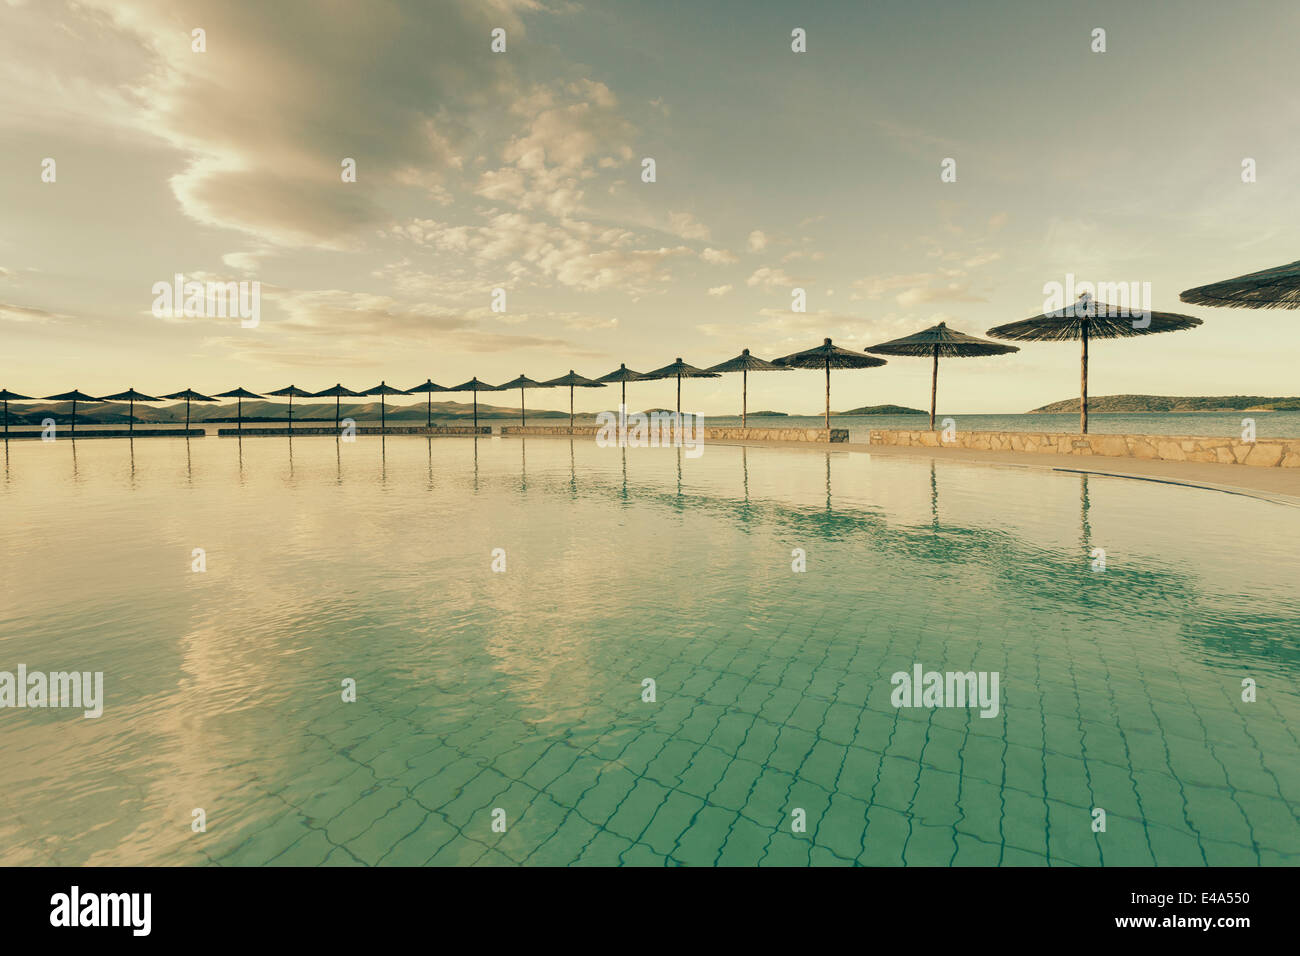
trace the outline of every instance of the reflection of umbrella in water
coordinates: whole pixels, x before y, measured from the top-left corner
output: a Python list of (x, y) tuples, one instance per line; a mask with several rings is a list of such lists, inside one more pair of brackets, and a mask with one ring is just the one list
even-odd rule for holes
[(677, 402), (676, 406), (677, 418), (680, 423), (681, 415), (681, 378), (715, 378), (720, 377), (719, 373), (697, 368), (684, 362), (679, 356), (675, 361), (669, 365), (645, 374), (644, 379), (660, 380), (671, 378), (676, 378)]
[(293, 398), (298, 397), (302, 398), (313, 397), (314, 394), (291, 385), (284, 388), (266, 393), (271, 397), (289, 397), (288, 412), (288, 429), (291, 434), (292, 431), (293, 415)]
[(311, 397), (317, 398), (322, 397), (336, 397), (336, 417), (335, 421), (336, 433), (339, 427), (340, 415), (340, 398), (345, 396), (348, 397), (364, 397), (362, 394), (351, 390), (341, 385), (341, 383), (335, 386), (317, 393), (313, 393)]
[(748, 371), (776, 370), (781, 371), (787, 370), (787, 367), (768, 362), (751, 355), (749, 349), (745, 348), (739, 356), (727, 361), (711, 367), (708, 371), (722, 373), (741, 371), (742, 375), (742, 427), (747, 426), (747, 377)]
[(473, 393), (473, 421), (476, 437), (478, 428), (477, 413), (477, 393), (481, 391), (498, 391), (497, 387), (483, 382), (474, 377), (458, 386), (446, 390), (452, 392), (463, 392), (467, 391)]
[(432, 394), (435, 392), (447, 392), (450, 390), (433, 382), (428, 378), (425, 383), (416, 386), (406, 391), (410, 394), (427, 393), (427, 416), (426, 427), (431, 427), (431, 410)]
[(365, 395), (379, 395), (381, 398), (381, 435), (386, 427), (386, 409), (385, 398), (389, 395), (404, 395), (408, 392), (388, 386), (383, 380), (378, 385), (366, 390)]
[(938, 515), (938, 497), (937, 480), (934, 460), (931, 459), (930, 477), (931, 493), (932, 528), (937, 531), (939, 522)]
[(127, 401), (129, 405), (128, 418), (129, 432), (133, 433), (134, 419), (133, 407), (136, 401), (145, 402), (160, 402), (165, 399), (150, 396), (139, 393), (132, 387), (123, 392), (101, 398), (102, 401)]
[(1281, 308), (1288, 309), (1300, 309), (1300, 261), (1187, 290), (1180, 294), (1180, 301), (1191, 304), (1218, 307), (1265, 309)]
[(1089, 518), (1090, 502), (1088, 484), (1089, 475), (1085, 473), (1080, 475), (1081, 480), (1080, 493), (1080, 512), (1081, 542), (1083, 550), (1089, 557), (1093, 557), (1091, 543), (1091, 526)]
[(515, 388), (519, 388), (521, 392), (521, 426), (526, 426), (526, 413), (524, 401), (524, 390), (528, 388), (542, 388), (551, 386), (530, 379), (521, 373), (519, 377), (498, 387), (498, 390), (504, 391)]
[(774, 360), (774, 364), (793, 368), (824, 369), (826, 377), (826, 399), (825, 428), (830, 429), (830, 369), (856, 369), (878, 367), (887, 364), (884, 360), (833, 345), (832, 340), (827, 336), (822, 345)]
[(216, 398), (207, 396), (190, 389), (177, 392), (163, 396), (166, 400), (173, 401), (185, 400), (186, 407), (185, 430), (187, 439), (190, 423), (190, 408), (191, 402), (217, 402)]
[(946, 323), (941, 323), (915, 334), (870, 347), (866, 351), (879, 354), (905, 356), (931, 357), (933, 361), (929, 428), (934, 431), (937, 393), (937, 380), (940, 357), (976, 357), (1006, 354), (1018, 351), (1017, 347), (984, 340), (947, 328)]
[(597, 387), (605, 387), (603, 383), (592, 380), (579, 375), (571, 369), (567, 375), (542, 383), (544, 387), (552, 387), (567, 386), (570, 390), (570, 429), (574, 427), (574, 410), (573, 391), (574, 387), (592, 388)]
[(237, 410), (237, 427), (238, 431), (242, 432), (242, 402), (243, 398), (262, 398), (262, 396), (248, 391), (240, 387), (238, 387), (229, 391), (217, 394), (216, 398), (227, 398), (234, 397), (238, 399)]
[(832, 509), (831, 478), (831, 457), (829, 452), (825, 452), (826, 462), (826, 484), (827, 506), (827, 510), (829, 513)]
[(0, 389), (0, 401), (3, 401), (4, 411), (4, 438), (7, 443), (9, 435), (9, 413), (8, 406), (10, 401), (29, 401), (34, 400), (31, 397), (11, 392), (6, 389)]
[(988, 335), (1011, 340), (1062, 341), (1081, 340), (1081, 369), (1080, 434), (1087, 434), (1087, 393), (1088, 341), (1094, 338), (1122, 338), (1195, 328), (1203, 323), (1201, 319), (1183, 315), (1151, 311), (1148, 320), (1145, 313), (1136, 319), (1135, 314), (1097, 301), (1085, 292), (1074, 305), (988, 330)]
[(44, 400), (51, 401), (70, 401), (72, 404), (71, 437), (75, 438), (75, 433), (77, 406), (78, 402), (83, 403), (98, 402), (102, 400), (84, 394), (79, 391), (74, 389), (72, 391), (48, 397)]
[(627, 368), (625, 363), (621, 363), (619, 369), (600, 377), (595, 381), (605, 384), (617, 382), (621, 384), (621, 403), (626, 409), (626, 384), (631, 381), (643, 380), (646, 376)]

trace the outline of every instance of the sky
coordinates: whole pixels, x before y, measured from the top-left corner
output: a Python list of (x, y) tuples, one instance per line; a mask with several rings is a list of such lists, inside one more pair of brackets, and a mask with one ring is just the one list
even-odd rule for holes
[[(723, 2), (520, 0), (0, 0), (0, 386), (22, 393), (268, 389), (483, 381), (654, 369), (681, 358), (703, 368), (749, 350), (768, 359), (833, 340), (856, 350), (942, 322), (972, 335), (1044, 311), (1046, 282), (1150, 282), (1152, 308), (1201, 316), (1201, 329), (1091, 345), (1089, 393), (1296, 395), (1297, 313), (1210, 309), (1179, 304), (1180, 290), (1297, 260), (1299, 6), (1289, 0), (1116, 2)], [(940, 380), (939, 412), (1018, 412), (1078, 394), (1078, 346), (1067, 343), (1025, 343), (1015, 356), (947, 362)], [(186, 279), (260, 283), (260, 322), (252, 328), (231, 317), (154, 315), (155, 285)], [(929, 362), (895, 357), (884, 368), (835, 373), (832, 407), (928, 403)], [(750, 375), (749, 408), (817, 413), (825, 385), (817, 372)], [(683, 383), (683, 409), (721, 416), (739, 411), (740, 376)], [(634, 407), (672, 406), (673, 382), (630, 385)], [(578, 410), (612, 408), (617, 390), (578, 390)], [(564, 408), (567, 394), (530, 397), (530, 406)], [(806, 31), (806, 53), (792, 50), (792, 30)], [(1254, 160), (1256, 182), (1242, 182), (1243, 160)], [(956, 181), (942, 181), (943, 160), (955, 160)], [(806, 312), (792, 309), (794, 288), (805, 290)], [(655, 160), (655, 182), (643, 182), (644, 159)], [(495, 29), (505, 30), (505, 52), (492, 51)], [(355, 160), (355, 182), (344, 182), (343, 160)]]

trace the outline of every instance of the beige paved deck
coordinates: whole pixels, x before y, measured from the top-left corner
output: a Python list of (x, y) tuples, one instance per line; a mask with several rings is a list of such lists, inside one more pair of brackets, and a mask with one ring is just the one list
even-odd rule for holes
[(951, 448), (910, 447), (848, 443), (834, 445), (764, 441), (746, 442), (716, 441), (709, 444), (741, 444), (757, 447), (777, 447), (838, 454), (848, 452), (864, 453), (885, 458), (900, 458), (1033, 468), (1165, 481), (1220, 490), (1252, 494), (1300, 507), (1300, 474), (1297, 469), (1261, 468), (1238, 465), (1150, 460), (1114, 457), (992, 451)]

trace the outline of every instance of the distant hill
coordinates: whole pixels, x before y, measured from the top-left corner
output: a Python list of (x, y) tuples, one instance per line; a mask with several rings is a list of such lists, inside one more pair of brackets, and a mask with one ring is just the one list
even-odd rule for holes
[[(1129, 394), (1105, 396), (1089, 396), (1089, 412), (1105, 413), (1180, 412), (1300, 410), (1300, 397), (1228, 396), (1163, 396)], [(1074, 397), (1033, 409), (1028, 413), (1075, 413), (1079, 411), (1079, 399)]]
[(784, 412), (769, 410), (759, 410), (761, 411), (748, 412), (748, 417), (788, 417), (788, 413)]
[(832, 416), (884, 415), (899, 415), (906, 414), (929, 415), (928, 411), (902, 406), (890, 404), (865, 406), (845, 411), (832, 411)]

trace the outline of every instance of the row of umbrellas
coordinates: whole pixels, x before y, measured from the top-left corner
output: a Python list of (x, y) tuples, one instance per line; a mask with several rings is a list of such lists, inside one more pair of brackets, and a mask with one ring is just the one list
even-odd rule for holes
[[(880, 367), (887, 363), (874, 355), (924, 357), (932, 359), (930, 429), (934, 429), (939, 359), (1000, 355), (1016, 352), (1018, 348), (952, 330), (942, 322), (923, 331), (857, 352), (834, 345), (829, 337), (821, 345), (768, 362), (752, 355), (748, 349), (732, 359), (704, 370), (690, 365), (681, 359), (648, 373), (638, 373), (621, 364), (619, 369), (597, 379), (588, 379), (571, 370), (567, 375), (541, 382), (522, 376), (497, 387), (474, 378), (456, 387), (444, 387), (430, 381), (403, 391), (383, 383), (358, 393), (339, 384), (321, 392), (309, 392), (292, 385), (266, 394), (289, 399), (289, 427), (292, 431), (292, 398), (336, 397), (336, 428), (341, 397), (381, 396), (381, 426), (386, 423), (386, 396), (426, 393), (428, 397), (428, 421), (431, 425), (433, 392), (474, 392), (474, 423), (477, 428), (477, 392), (520, 390), (522, 419), (526, 423), (524, 392), (531, 388), (568, 387), (570, 391), (570, 426), (574, 421), (573, 390), (617, 383), (622, 386), (622, 403), (626, 405), (626, 384), (632, 381), (677, 379), (677, 414), (681, 411), (681, 379), (686, 378), (714, 378), (733, 371), (742, 373), (742, 424), (747, 424), (747, 376), (750, 371), (779, 371), (797, 368), (824, 370), (826, 377), (826, 427), (830, 427), (830, 370)], [(1203, 320), (1175, 313), (1151, 312), (1148, 322), (1135, 323), (1130, 315), (1085, 294), (1071, 307), (989, 329), (988, 336), (1015, 341), (1081, 341), (1080, 433), (1088, 433), (1087, 393), (1088, 349), (1090, 339), (1121, 338), (1196, 328)], [(1300, 309), (1300, 265), (1300, 261), (1184, 291), (1179, 298), (1184, 302), (1208, 306)], [(74, 390), (42, 400), (72, 402), (72, 430), (75, 435), (77, 404), (89, 402), (122, 401), (129, 402), (129, 428), (133, 431), (135, 402), (186, 401), (186, 428), (190, 421), (190, 403), (237, 398), (239, 426), (242, 430), (242, 400), (264, 397), (239, 387), (212, 397), (187, 389), (157, 398), (131, 390), (98, 398)], [(0, 388), (4, 411), (4, 433), (8, 437), (8, 402), (39, 400)]]

